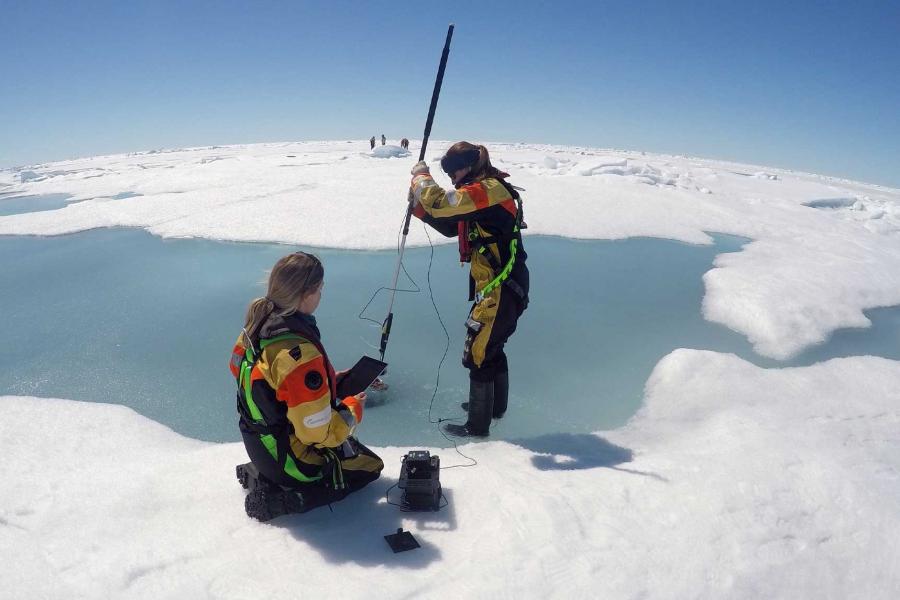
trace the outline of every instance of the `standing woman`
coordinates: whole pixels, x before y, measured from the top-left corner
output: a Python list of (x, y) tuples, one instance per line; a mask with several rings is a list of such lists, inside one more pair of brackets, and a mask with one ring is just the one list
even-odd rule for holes
[(264, 521), (289, 512), (300, 512), (341, 499), (378, 478), (384, 466), (382, 460), (351, 436), (362, 419), (366, 393), (339, 399), (336, 395), (337, 377), (322, 344), (314, 313), (320, 302), (324, 280), (324, 268), (317, 257), (303, 252), (296, 252), (279, 259), (270, 273), (266, 297), (255, 299), (248, 307), (245, 325), (233, 350), (230, 367), (238, 383), (237, 403), (240, 429), (247, 453), (263, 484), (246, 485), (246, 474), (250, 465), (238, 466), (239, 479), (251, 490), (244, 502), (248, 515)]
[(413, 214), (447, 237), (458, 236), (461, 262), (470, 262), (469, 300), (474, 302), (466, 322), (467, 331), (462, 363), (470, 372), (469, 403), (462, 405), (469, 413), (465, 425), (448, 424), (443, 427), (448, 433), (459, 436), (487, 436), (492, 418), (501, 418), (508, 406), (509, 372), (504, 345), (515, 330), (518, 318), (528, 305), (529, 275), (520, 229), (524, 228), (519, 193), (505, 180), (509, 175), (491, 166), (488, 149), (463, 141), (452, 145), (441, 160), (441, 167), (450, 177), (455, 189), (447, 191), (437, 185), (424, 161), (417, 163), (412, 170), (411, 190), (415, 202)]

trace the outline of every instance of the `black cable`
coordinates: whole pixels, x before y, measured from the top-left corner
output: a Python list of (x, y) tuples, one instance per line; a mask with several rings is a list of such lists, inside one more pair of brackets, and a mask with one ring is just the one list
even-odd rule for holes
[[(382, 286), (375, 291), (358, 315), (358, 319), (371, 322), (380, 327), (382, 323), (373, 319), (364, 316), (365, 312), (380, 292), (385, 290), (389, 291), (413, 293), (417, 293), (421, 292), (421, 289), (409, 274), (401, 259), (401, 267), (408, 280), (411, 282), (415, 289), (403, 289), (397, 288), (393, 289), (386, 286)], [(400, 234), (398, 231), (397, 251), (398, 255), (400, 252)]]
[[(399, 502), (401, 503), (392, 502), (389, 497), (390, 491), (399, 485), (399, 481), (385, 490), (385, 499), (388, 504), (400, 508), (401, 512), (425, 512), (421, 509), (417, 508), (413, 508), (407, 503)], [(435, 511), (438, 511), (442, 508), (449, 506), (449, 501), (441, 489), (441, 495), (440, 499), (446, 502), (442, 505), (439, 505)]]
[(428, 240), (430, 247), (430, 255), (427, 273), (427, 281), (430, 298), (433, 308), (444, 333), (446, 342), (444, 351), (438, 365), (436, 377), (435, 388), (429, 405), (428, 418), (429, 423), (434, 424), (438, 424), (446, 420), (456, 420), (454, 419), (442, 419), (440, 418), (436, 421), (432, 420), (432, 410), (440, 382), (440, 372), (443, 364), (449, 351), (450, 343), (450, 336), (437, 307), (434, 297), (431, 281), (431, 269), (435, 249), (426, 226), (423, 222), (423, 230)]
[[(450, 337), (435, 301), (431, 284), (431, 269), (434, 253), (434, 247), (429, 233), (423, 222), (423, 229), (430, 245), (430, 256), (427, 274), (428, 289), (433, 307), (445, 335), (446, 342), (445, 349), (438, 366), (437, 371), (435, 387), (429, 407), (428, 416), (429, 423), (434, 424), (439, 424), (444, 421), (454, 421), (459, 419), (453, 418), (438, 418), (436, 421), (431, 418), (433, 404), (435, 400), (439, 385), (440, 379), (440, 371), (444, 361), (448, 353), (450, 344)], [(468, 467), (478, 465), (477, 460), (461, 452), (455, 440), (448, 436), (442, 428), (438, 427), (438, 432), (449, 442), (453, 445), (455, 451), (461, 456), (471, 462), (467, 464), (463, 464), (441, 467), (441, 470), (460, 467)]]
[[(460, 418), (432, 418), (433, 406), (439, 389), (441, 369), (449, 352), (450, 342), (450, 336), (436, 303), (431, 282), (431, 273), (435, 248), (425, 223), (423, 223), (423, 230), (430, 245), (430, 252), (426, 275), (430, 300), (441, 327), (445, 336), (445, 348), (437, 367), (434, 391), (430, 400), (427, 418), (429, 423), (438, 425), (446, 421), (458, 421)], [(455, 439), (447, 435), (442, 428), (438, 427), (438, 433), (452, 445), (455, 452), (470, 462), (468, 463), (441, 467), (441, 470), (453, 468), (474, 466), (478, 464), (477, 460), (461, 452)], [(364, 316), (365, 312), (380, 292), (384, 290), (391, 290), (386, 286), (382, 286), (375, 291), (358, 315), (359, 319), (372, 322), (379, 326), (383, 325), (376, 320)], [(417, 293), (421, 292), (421, 288), (407, 270), (401, 257), (400, 264), (405, 275), (415, 289), (396, 289), (397, 292)], [(400, 253), (399, 244), (400, 236), (403, 226), (398, 233), (397, 253)]]

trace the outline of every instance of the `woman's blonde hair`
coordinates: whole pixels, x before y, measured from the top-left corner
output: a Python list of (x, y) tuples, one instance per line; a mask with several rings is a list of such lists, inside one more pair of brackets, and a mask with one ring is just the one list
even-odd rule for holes
[(316, 290), (324, 278), (324, 268), (320, 260), (314, 255), (298, 251), (283, 257), (276, 262), (269, 275), (266, 297), (256, 298), (249, 304), (246, 315), (244, 331), (248, 337), (253, 338), (270, 314), (277, 312), (283, 315), (287, 315), (297, 311), (297, 306), (302, 299)]

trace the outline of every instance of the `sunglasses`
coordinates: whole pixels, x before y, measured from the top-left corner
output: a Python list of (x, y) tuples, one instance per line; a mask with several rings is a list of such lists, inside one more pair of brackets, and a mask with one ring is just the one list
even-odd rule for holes
[(441, 160), (441, 167), (444, 172), (450, 175), (460, 170), (475, 164), (479, 158), (480, 152), (476, 149), (472, 149), (461, 153), (455, 153), (451, 155), (445, 155)]

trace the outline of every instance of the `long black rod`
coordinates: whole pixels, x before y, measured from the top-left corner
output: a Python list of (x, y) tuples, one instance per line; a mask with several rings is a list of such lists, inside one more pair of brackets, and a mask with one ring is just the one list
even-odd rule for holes
[(440, 61), (425, 127), (424, 131), (423, 140), (419, 156), (419, 161), (424, 160), (425, 156), (427, 143), (430, 136), (432, 126), (441, 89), (445, 70), (448, 58), (451, 40), (455, 25), (450, 23), (448, 30)]
[[(387, 316), (383, 322), (380, 346), (380, 359), (384, 360), (388, 339), (390, 334), (393, 317), (392, 307), (395, 299), (397, 284), (410, 223), (414, 200), (411, 192), (408, 197), (408, 201), (398, 258), (391, 287), (391, 295), (389, 303)], [(450, 23), (447, 33), (436, 78), (420, 150), (419, 161), (423, 161), (435, 114), (449, 53), (450, 44), (455, 26)]]

